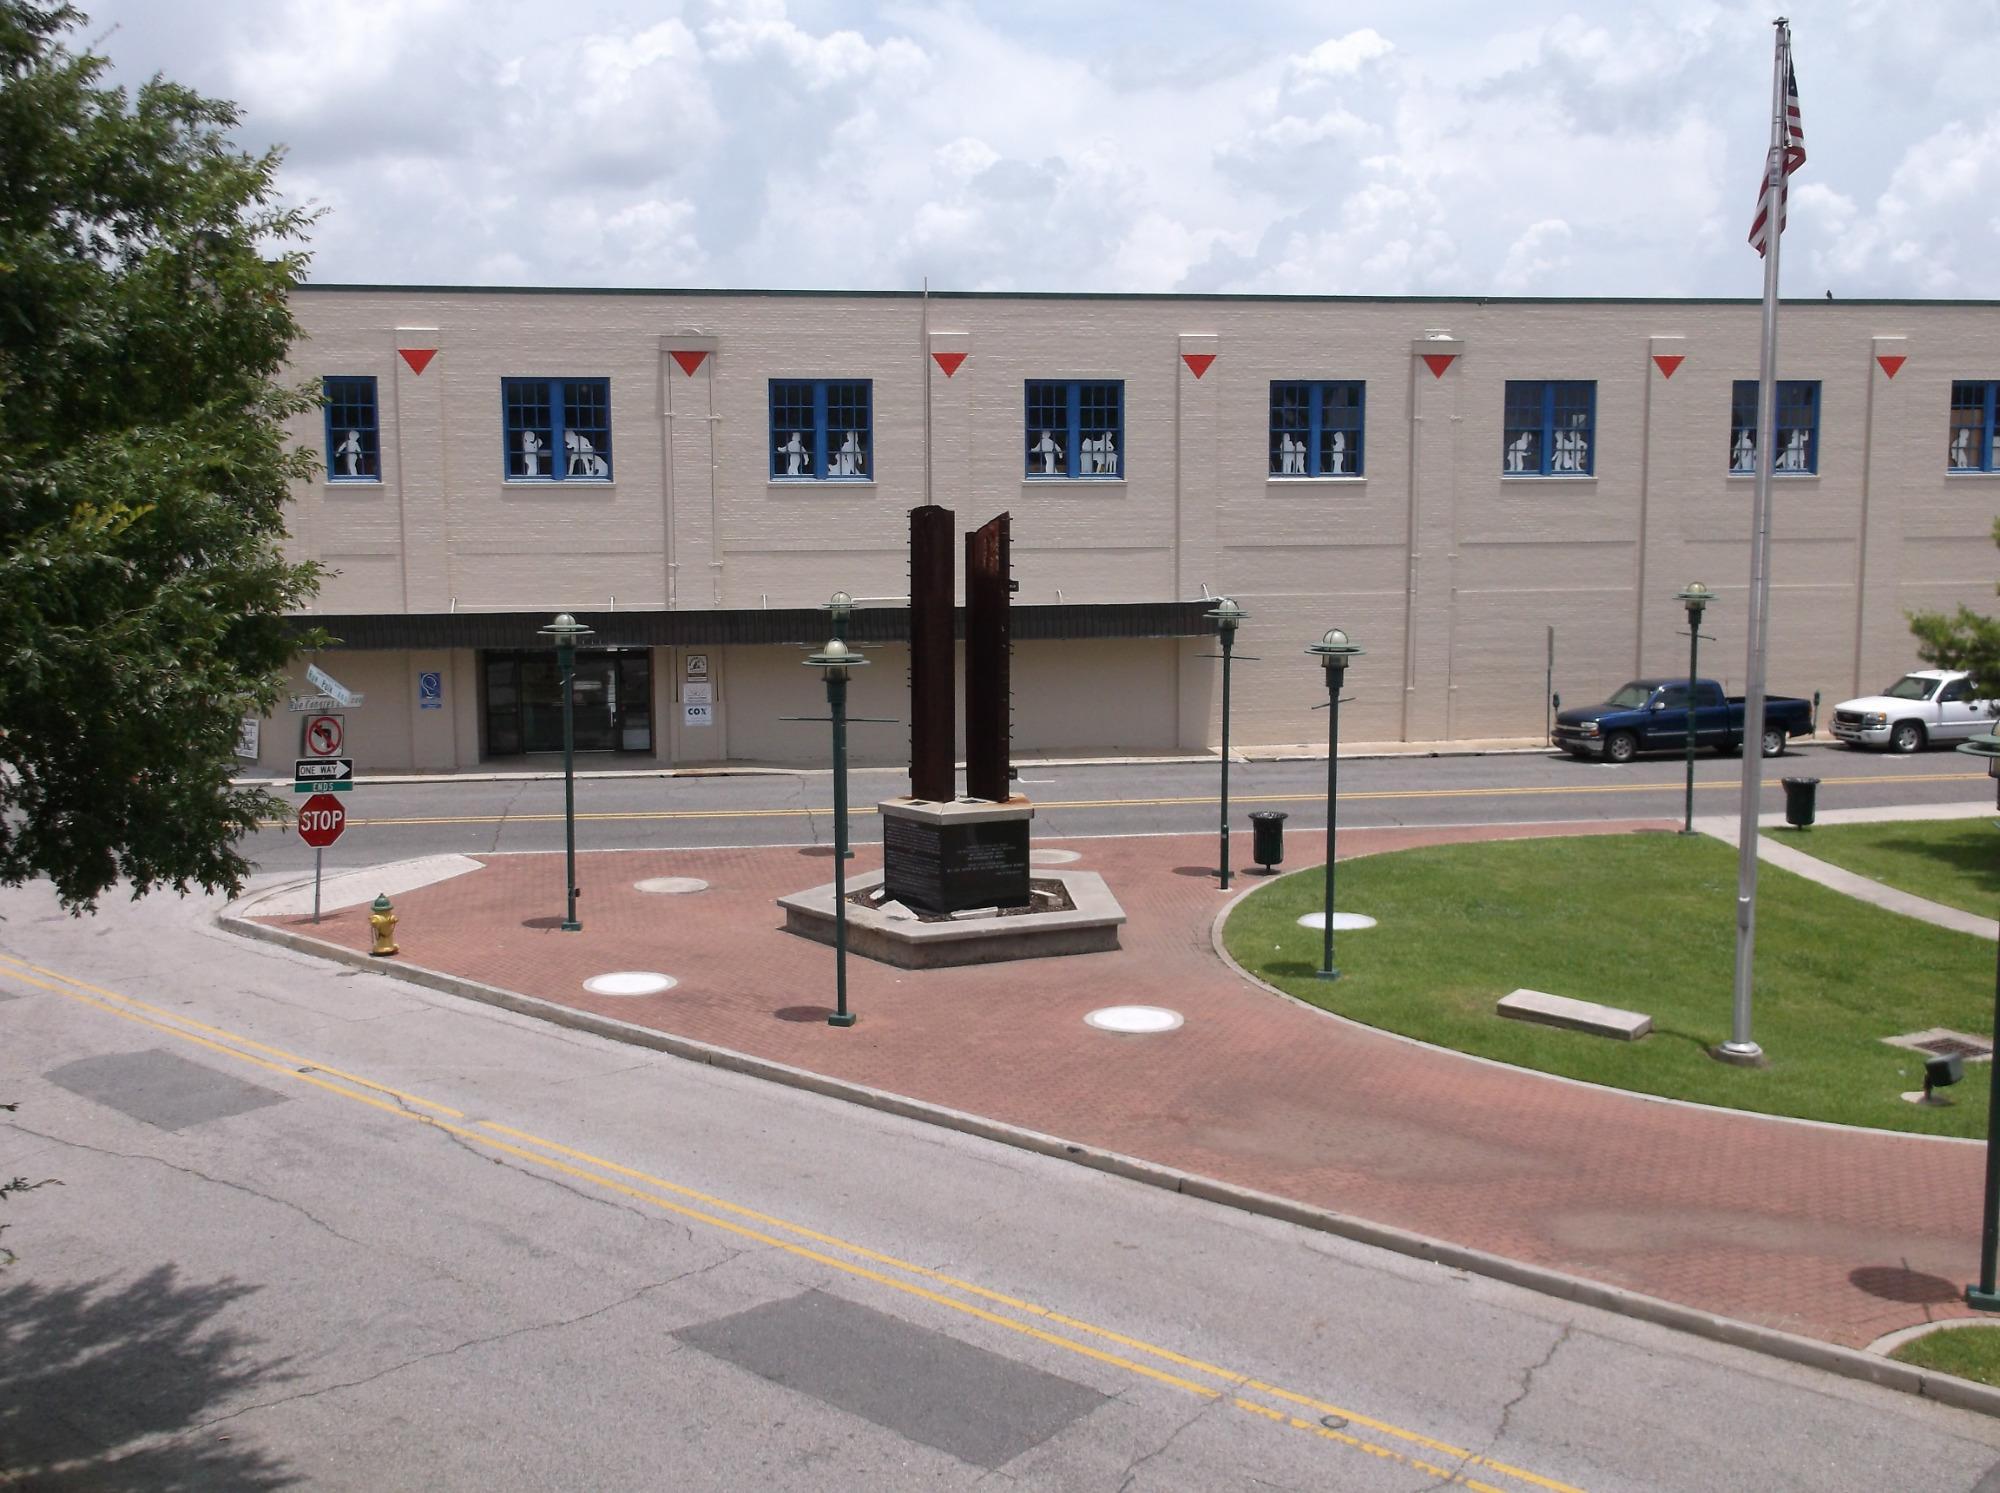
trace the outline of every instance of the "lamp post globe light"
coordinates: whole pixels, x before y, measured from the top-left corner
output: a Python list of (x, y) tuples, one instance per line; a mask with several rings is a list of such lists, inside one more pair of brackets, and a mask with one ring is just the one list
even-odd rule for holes
[(1675, 595), (1684, 604), (1689, 624), (1690, 654), (1687, 705), (1685, 813), (1682, 834), (1693, 835), (1692, 820), (1696, 743), (1696, 711), (1699, 629), (1705, 608), (1714, 599), (1713, 594), (1702, 582), (1693, 581)]
[(821, 609), (828, 612), (834, 640), (846, 641), (847, 626), (853, 610), (853, 601), (849, 593), (837, 589)]
[(1219, 889), (1227, 891), (1231, 878), (1229, 843), (1229, 794), (1228, 790), (1230, 719), (1230, 699), (1232, 652), (1236, 630), (1249, 615), (1227, 597), (1218, 598), (1216, 606), (1202, 615), (1215, 621), (1222, 654), (1220, 785), (1220, 836)]
[(851, 671), (869, 663), (837, 636), (804, 660), (806, 666), (820, 669), (825, 682), (832, 726), (832, 773), (833, 779), (835, 947), (836, 959), (836, 1011), (827, 1018), (829, 1026), (852, 1027), (857, 1019), (848, 1009), (846, 978), (846, 931), (845, 860), (847, 855), (846, 730), (847, 689)]
[(1328, 692), (1329, 736), (1327, 791), (1327, 836), (1323, 914), (1323, 961), (1317, 977), (1331, 981), (1341, 976), (1334, 964), (1334, 907), (1336, 831), (1338, 720), (1345, 672), (1351, 660), (1364, 654), (1365, 650), (1352, 643), (1343, 630), (1330, 628), (1319, 642), (1304, 650), (1321, 660)]
[(578, 642), (593, 635), (593, 629), (577, 622), (571, 614), (561, 613), (538, 631), (554, 640), (561, 681), (565, 796), (566, 875), (566, 916), (560, 927), (565, 931), (581, 931), (581, 925), (576, 916), (577, 885), (575, 851), (573, 693), (576, 647)]
[[(2000, 1058), (1989, 1064), (1989, 1111), (1984, 1186), (1980, 1282), (1966, 1287), (1965, 1296), (1968, 1306), (1985, 1311), (2000, 1311), (2000, 1282), (1996, 1282), (1996, 1254), (2000, 1254), (2000, 1149), (1996, 1149), (1995, 1115), (2000, 1112)], [(1957, 744), (1956, 751), (1985, 759), (1989, 774), (1996, 780), (1996, 792), (2000, 794), (2000, 734), (1989, 732)], [(2000, 951), (1996, 952), (1994, 1035), (2000, 1041)]]

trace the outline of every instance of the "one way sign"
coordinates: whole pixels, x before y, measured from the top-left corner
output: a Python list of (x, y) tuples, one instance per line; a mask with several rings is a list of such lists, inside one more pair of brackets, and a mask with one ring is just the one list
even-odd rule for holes
[(352, 787), (353, 767), (352, 759), (341, 757), (295, 758), (295, 792), (350, 791)]

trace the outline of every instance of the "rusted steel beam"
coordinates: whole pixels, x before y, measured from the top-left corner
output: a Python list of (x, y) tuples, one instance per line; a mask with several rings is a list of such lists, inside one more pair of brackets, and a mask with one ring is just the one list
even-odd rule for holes
[(955, 515), (937, 504), (910, 509), (910, 692), (911, 798), (947, 803), (955, 799), (954, 704), (955, 685), (953, 572), (955, 556)]
[(1010, 516), (1004, 513), (966, 537), (966, 796), (1003, 803), (1011, 797), (1010, 768), (1011, 717), (1009, 611), (1012, 586), (1010, 562)]

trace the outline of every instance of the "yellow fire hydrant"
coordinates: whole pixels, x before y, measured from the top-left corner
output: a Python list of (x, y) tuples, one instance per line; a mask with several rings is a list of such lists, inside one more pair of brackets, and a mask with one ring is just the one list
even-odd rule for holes
[(368, 920), (373, 934), (373, 945), (370, 951), (371, 956), (395, 956), (399, 951), (393, 939), (393, 930), (399, 920), (386, 893), (382, 893), (374, 900)]

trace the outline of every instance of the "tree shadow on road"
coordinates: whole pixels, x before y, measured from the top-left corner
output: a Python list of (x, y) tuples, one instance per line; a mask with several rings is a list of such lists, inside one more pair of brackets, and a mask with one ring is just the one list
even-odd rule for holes
[(122, 1285), (99, 1281), (51, 1286), (0, 1276), (0, 1482), (42, 1489), (88, 1489), (95, 1493), (151, 1493), (187, 1489), (250, 1493), (292, 1486), (300, 1480), (281, 1460), (232, 1435), (232, 1425), (193, 1430), (245, 1400), (254, 1388), (290, 1381), (285, 1359), (258, 1359), (253, 1338), (213, 1322), (225, 1308), (258, 1288), (227, 1279), (200, 1285), (182, 1284), (165, 1264)]

